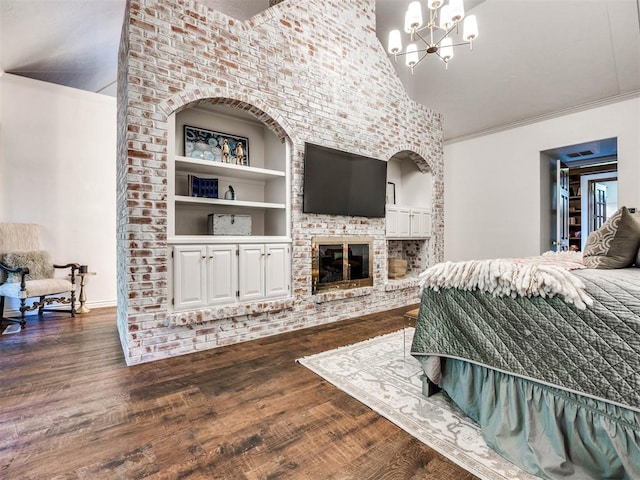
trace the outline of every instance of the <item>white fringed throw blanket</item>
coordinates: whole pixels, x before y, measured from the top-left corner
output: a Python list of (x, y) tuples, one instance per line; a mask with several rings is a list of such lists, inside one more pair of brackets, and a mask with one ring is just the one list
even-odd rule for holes
[(436, 291), (447, 288), (457, 288), (463, 290), (476, 290), (497, 296), (552, 297), (560, 294), (567, 303), (572, 303), (582, 310), (594, 302), (584, 291), (585, 286), (581, 279), (572, 274), (571, 270), (586, 268), (582, 261), (582, 254), (578, 252), (547, 252), (541, 256), (503, 259), (476, 260), (459, 262), (446, 262), (434, 265), (420, 274), (420, 289), (430, 288)]

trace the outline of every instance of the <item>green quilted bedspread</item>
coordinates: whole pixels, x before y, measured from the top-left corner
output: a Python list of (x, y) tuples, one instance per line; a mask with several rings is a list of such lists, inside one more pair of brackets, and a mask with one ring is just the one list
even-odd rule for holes
[(567, 390), (583, 394), (640, 411), (640, 267), (618, 270), (577, 270), (572, 272), (585, 283), (587, 293), (595, 300), (586, 310), (580, 310), (557, 297), (550, 298), (534, 297), (497, 297), (477, 291), (446, 289), (438, 292), (428, 289), (423, 290), (418, 321), (412, 347), (412, 354), (417, 357), (428, 355), (458, 358)]

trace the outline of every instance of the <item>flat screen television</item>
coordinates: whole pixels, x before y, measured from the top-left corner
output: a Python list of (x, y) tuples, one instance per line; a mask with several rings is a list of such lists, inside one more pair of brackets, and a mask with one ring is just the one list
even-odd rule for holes
[(309, 213), (369, 217), (384, 217), (387, 177), (387, 162), (380, 160), (312, 144), (306, 142), (304, 160), (303, 213)]

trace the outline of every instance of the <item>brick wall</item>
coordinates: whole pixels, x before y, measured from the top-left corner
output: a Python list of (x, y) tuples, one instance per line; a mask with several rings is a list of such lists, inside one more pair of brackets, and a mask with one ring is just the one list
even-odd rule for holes
[[(443, 193), (442, 128), (440, 115), (410, 100), (375, 34), (375, 0), (285, 0), (243, 23), (193, 1), (130, 0), (127, 5), (119, 58), (118, 133), (118, 326), (127, 363), (133, 364), (196, 351), (411, 304), (418, 302), (416, 282), (390, 285), (385, 281), (387, 252), (383, 220), (307, 214), (302, 213), (302, 177), (304, 145), (306, 141), (385, 160), (402, 151), (416, 152), (420, 169), (433, 173), (433, 237), (427, 242), (407, 246), (416, 260), (431, 264), (443, 258)], [(167, 271), (170, 247), (167, 243), (167, 161), (168, 120), (171, 114), (204, 102), (228, 104), (251, 113), (292, 145), (291, 190), (293, 298), (269, 303), (206, 309), (172, 314), (168, 304)], [(375, 273), (374, 287), (319, 296), (311, 294), (311, 237), (332, 234), (374, 237)]]

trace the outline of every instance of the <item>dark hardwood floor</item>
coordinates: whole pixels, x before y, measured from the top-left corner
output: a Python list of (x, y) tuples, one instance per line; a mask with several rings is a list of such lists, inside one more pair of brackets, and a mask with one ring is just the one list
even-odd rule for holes
[(131, 367), (125, 365), (116, 328), (115, 309), (106, 308), (72, 318), (68, 314), (46, 313), (43, 320), (30, 316), (26, 329), (17, 334), (0, 336), (0, 479), (169, 479), (192, 478), (249, 479), (405, 479), (469, 480), (475, 477), (427, 447), (379, 415), (294, 361), (298, 358), (400, 329), (405, 308), (222, 348)]

